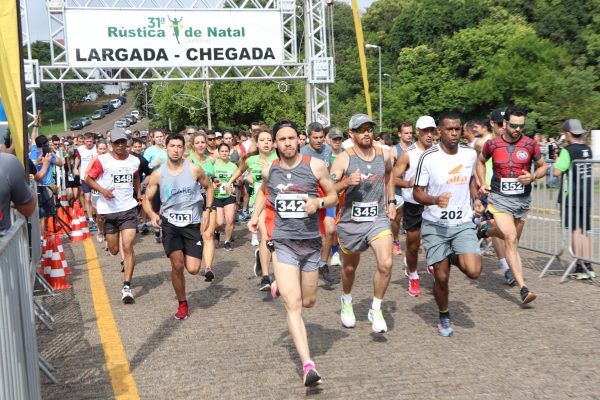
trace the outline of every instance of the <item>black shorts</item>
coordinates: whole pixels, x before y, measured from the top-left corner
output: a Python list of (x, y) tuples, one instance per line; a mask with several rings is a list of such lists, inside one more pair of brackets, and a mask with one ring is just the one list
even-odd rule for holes
[(422, 221), (422, 215), (424, 210), (424, 206), (419, 204), (415, 204), (410, 202), (404, 202), (404, 208), (402, 222), (403, 229), (409, 232), (417, 231), (421, 229)]
[(138, 218), (137, 211), (137, 206), (129, 210), (114, 213), (106, 214), (102, 215), (104, 222), (104, 232), (108, 234), (112, 234), (128, 229), (137, 229)]
[(221, 207), (221, 208), (231, 204), (235, 204), (236, 203), (236, 199), (235, 196), (231, 196), (223, 199), (215, 198), (213, 204), (217, 207)]
[(80, 187), (81, 185), (80, 176), (78, 175), (72, 175), (74, 176), (68, 175), (66, 180), (65, 183), (65, 187), (68, 188), (73, 188)]
[(162, 218), (163, 246), (167, 257), (174, 251), (182, 250), (185, 255), (200, 259), (202, 259), (202, 253), (203, 249), (202, 242), (202, 237), (200, 231), (200, 224), (191, 224), (184, 227), (178, 227), (169, 223), (166, 219)]
[(592, 229), (591, 224), (591, 206), (588, 206), (585, 210), (584, 214), (584, 207), (568, 206), (567, 205), (564, 215), (562, 215), (563, 226), (568, 229), (572, 230), (583, 230), (588, 231)]
[(38, 205), (39, 217), (42, 218), (56, 215), (56, 207), (53, 192), (51, 187), (39, 185), (37, 187)]
[(252, 196), (252, 195), (254, 192), (254, 187), (249, 184), (245, 179), (244, 181), (244, 185), (246, 192), (248, 196)]

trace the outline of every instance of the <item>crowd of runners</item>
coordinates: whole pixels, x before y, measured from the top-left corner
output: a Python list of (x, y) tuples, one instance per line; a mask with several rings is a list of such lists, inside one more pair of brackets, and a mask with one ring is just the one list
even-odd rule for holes
[[(86, 133), (78, 150), (76, 167), (84, 194), (86, 213), (98, 229), (97, 238), (112, 255), (120, 254), (123, 275), (122, 302), (134, 303), (135, 236), (153, 230), (157, 243), (161, 243), (171, 264), (172, 283), (179, 303), (174, 317), (181, 320), (188, 318), (184, 271), (211, 281), (219, 273), (216, 250), (230, 251), (244, 244), (234, 237), (235, 222), (247, 221), (254, 253), (248, 266), (257, 277), (258, 289), (282, 298), (287, 312), (287, 325), (303, 365), (305, 386), (315, 386), (322, 381), (311, 357), (301, 309), (315, 306), (320, 278), (328, 286), (334, 282), (329, 266), (341, 264), (340, 320), (344, 328), (356, 327), (352, 290), (362, 253), (371, 248), (377, 261), (373, 273), (373, 297), (367, 316), (375, 333), (383, 334), (388, 328), (381, 305), (390, 281), (394, 255), (399, 260), (408, 279), (406, 289), (410, 296), (421, 296), (420, 273), (426, 272), (433, 280), (433, 294), (439, 311), (438, 334), (446, 337), (454, 334), (449, 306), (449, 276), (453, 265), (470, 279), (477, 279), (481, 272), (480, 241), (490, 237), (507, 284), (518, 288), (520, 301), (526, 305), (537, 298), (524, 281), (518, 245), (530, 207), (532, 183), (546, 177), (547, 167), (538, 142), (523, 134), (527, 113), (518, 106), (493, 111), (488, 118), (463, 124), (460, 114), (449, 112), (435, 118), (424, 114), (413, 123), (398, 124), (398, 144), (391, 144), (389, 135), (375, 139), (375, 123), (367, 114), (352, 115), (346, 130), (312, 123), (302, 132), (293, 120), (279, 120), (272, 128), (262, 123), (252, 123), (248, 138), (190, 127), (176, 134), (154, 129), (142, 153), (142, 141), (118, 127), (108, 132), (105, 140), (98, 141)], [(424, 263), (418, 264), (421, 245), (424, 250)]]

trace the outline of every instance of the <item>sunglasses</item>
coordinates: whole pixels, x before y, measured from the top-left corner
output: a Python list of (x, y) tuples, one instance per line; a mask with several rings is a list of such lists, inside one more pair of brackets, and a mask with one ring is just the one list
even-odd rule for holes
[(369, 133), (373, 133), (374, 131), (374, 127), (372, 126), (365, 126), (363, 127), (359, 127), (358, 129), (354, 129), (354, 133), (355, 132), (363, 134), (369, 132)]
[(212, 138), (207, 138), (208, 141), (213, 141), (217, 139), (214, 137), (210, 137)]
[(517, 124), (511, 123), (509, 122), (508, 124), (511, 129), (523, 129), (525, 126), (525, 124)]

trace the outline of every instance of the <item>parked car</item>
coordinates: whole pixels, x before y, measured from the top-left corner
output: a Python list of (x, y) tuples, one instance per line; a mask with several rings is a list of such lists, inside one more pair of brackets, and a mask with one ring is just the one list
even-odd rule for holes
[(140, 113), (138, 110), (133, 110), (129, 113), (132, 115), (138, 120), (142, 119), (141, 118)]
[(127, 114), (124, 118), (128, 120), (131, 126), (137, 122), (137, 120), (133, 115), (129, 114)]
[(84, 127), (83, 123), (80, 119), (76, 119), (72, 121), (71, 122), (70, 126), (72, 130), (78, 130), (83, 128)]
[(143, 137), (147, 137), (149, 133), (147, 130), (143, 130), (141, 131), (140, 132), (140, 136)]
[(101, 119), (105, 117), (106, 116), (106, 112), (102, 109), (101, 109), (94, 111), (94, 112), (91, 116), (92, 119), (95, 120)]
[(84, 117), (80, 118), (81, 121), (84, 126), (87, 126), (92, 124), (92, 119), (89, 117)]
[(118, 99), (113, 99), (111, 100), (110, 101), (110, 102), (113, 106), (115, 109), (120, 107), (122, 104), (120, 100)]
[(102, 105), (102, 110), (104, 110), (106, 114), (112, 113), (115, 109), (115, 108), (110, 102)]
[(115, 122), (114, 127), (118, 128), (122, 128), (124, 129), (128, 127), (129, 125), (128, 121), (126, 119), (122, 118)]
[(125, 96), (118, 96), (117, 99), (121, 101), (121, 104), (123, 104), (127, 103), (127, 100)]
[(85, 96), (83, 97), (83, 101), (88, 102), (96, 101), (97, 97), (98, 97), (96, 93), (94, 92), (90, 92)]

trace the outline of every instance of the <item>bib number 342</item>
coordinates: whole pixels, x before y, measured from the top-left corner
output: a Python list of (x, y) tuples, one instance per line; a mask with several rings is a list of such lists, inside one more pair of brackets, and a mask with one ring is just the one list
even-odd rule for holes
[(285, 219), (292, 218), (306, 218), (308, 215), (304, 209), (304, 206), (306, 202), (307, 196), (306, 194), (279, 194), (275, 200), (275, 206), (276, 210), (281, 218)]

